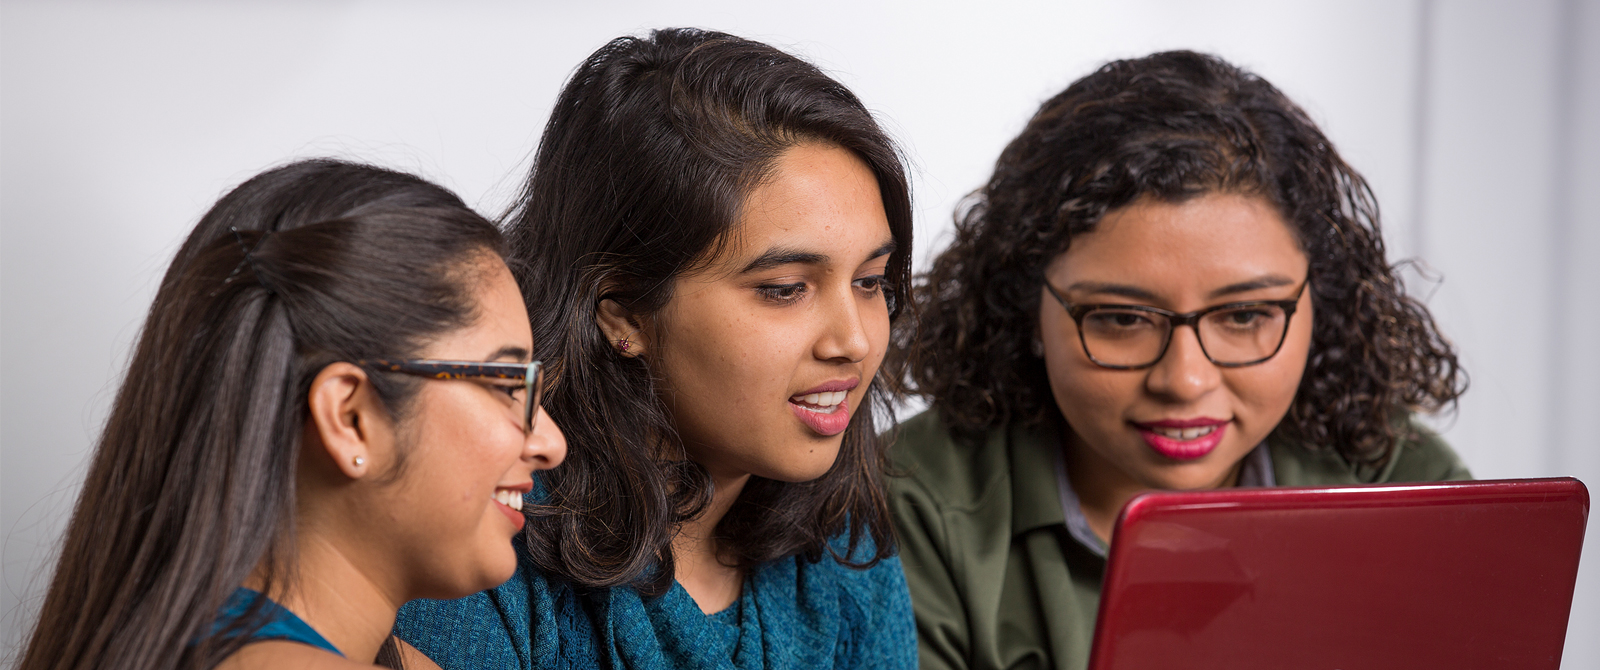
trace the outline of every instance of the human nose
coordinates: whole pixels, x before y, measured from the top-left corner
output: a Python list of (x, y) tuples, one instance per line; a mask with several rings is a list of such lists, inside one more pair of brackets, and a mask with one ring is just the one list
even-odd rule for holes
[(1208, 393), (1220, 384), (1221, 374), (1217, 366), (1209, 360), (1201, 346), (1198, 335), (1193, 326), (1174, 327), (1166, 352), (1150, 369), (1146, 379), (1146, 386), (1153, 393), (1185, 401), (1197, 399)]
[(556, 467), (562, 463), (567, 453), (567, 443), (563, 433), (558, 425), (545, 411), (542, 406), (536, 409), (534, 430), (525, 436), (524, 447), (522, 455), (523, 461), (531, 464), (533, 470), (547, 470)]
[(859, 362), (867, 358), (872, 349), (872, 341), (869, 332), (869, 325), (865, 320), (870, 318), (854, 295), (852, 287), (846, 287), (845, 294), (832, 301), (832, 306), (823, 317), (823, 330), (817, 342), (815, 354), (818, 358), (824, 360), (847, 360), (851, 362)]

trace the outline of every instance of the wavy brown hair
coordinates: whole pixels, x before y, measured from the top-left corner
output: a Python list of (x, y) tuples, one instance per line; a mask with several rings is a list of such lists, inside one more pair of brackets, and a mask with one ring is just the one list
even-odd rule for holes
[[(672, 540), (682, 522), (698, 514), (711, 497), (710, 475), (682, 453), (649, 356), (620, 356), (596, 322), (596, 307), (611, 299), (634, 315), (649, 315), (669, 304), (676, 278), (714, 258), (734, 231), (746, 194), (769, 175), (783, 152), (806, 142), (829, 144), (855, 153), (874, 173), (897, 250), (889, 257), (885, 286), (893, 321), (910, 285), (911, 211), (908, 185), (897, 149), (855, 95), (811, 64), (767, 45), (720, 33), (688, 29), (663, 29), (645, 38), (623, 37), (606, 44), (581, 64), (562, 91), (545, 130), (530, 178), (506, 222), (513, 267), (524, 292), (541, 358), (552, 371), (543, 406), (564, 428), (571, 448), (562, 468), (539, 473), (549, 499), (530, 513), (526, 550), (542, 571), (585, 588), (631, 586), (647, 594), (662, 594), (673, 582)], [(882, 480), (886, 444), (875, 432), (875, 417), (889, 410), (882, 374), (869, 385), (868, 400), (851, 419), (835, 464), (819, 479), (791, 484), (753, 476), (715, 530), (718, 542), (742, 567), (800, 554), (814, 561), (835, 550), (828, 540), (843, 533), (845, 562), (863, 567), (893, 553), (893, 539)]]
[(1456, 355), (1423, 305), (1405, 294), (1395, 268), (1386, 261), (1377, 204), (1365, 180), (1340, 158), (1330, 142), (1301, 109), (1267, 81), (1213, 56), (1180, 50), (1109, 63), (1043, 104), (1022, 133), (1005, 148), (988, 183), (965, 200), (957, 214), (955, 239), (916, 283), (919, 323), (897, 329), (894, 355), (915, 392), (929, 396), (949, 430), (968, 437), (1007, 423), (1036, 423), (1057, 414), (1044, 367), (1032, 351), (1045, 267), (1111, 211), (1145, 197), (1176, 203), (1213, 191), (1263, 197), (1286, 219), (1309, 260), (1316, 317), (1307, 365), (1292, 406), (1274, 432), (1314, 449), (1333, 449), (1353, 464), (1384, 462), (1397, 438), (1409, 433), (1409, 413), (1451, 407), (1466, 385)]

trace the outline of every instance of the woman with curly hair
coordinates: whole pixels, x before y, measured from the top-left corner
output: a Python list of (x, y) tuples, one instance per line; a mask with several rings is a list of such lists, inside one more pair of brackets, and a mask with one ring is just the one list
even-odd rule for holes
[(1466, 384), (1454, 353), (1421, 303), (1407, 297), (1385, 255), (1372, 192), (1301, 109), (1268, 82), (1212, 56), (1172, 51), (1108, 64), (1048, 101), (999, 158), (992, 178), (963, 206), (953, 243), (914, 288), (921, 323), (897, 332), (898, 354), (913, 390), (931, 398), (931, 409), (901, 427), (894, 458), (907, 477), (892, 482), (891, 496), (926, 668), (1082, 668), (1086, 663), (1111, 527), (1122, 505), (1141, 491), (1253, 486), (1329, 485), (1467, 478), (1468, 472), (1448, 446), (1410, 417), (1452, 406)]

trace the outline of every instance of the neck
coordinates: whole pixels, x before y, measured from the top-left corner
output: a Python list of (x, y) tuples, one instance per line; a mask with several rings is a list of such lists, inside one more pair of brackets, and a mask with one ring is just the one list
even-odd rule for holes
[[(1100, 540), (1109, 546), (1116, 518), (1127, 502), (1137, 495), (1154, 489), (1133, 478), (1118, 466), (1106, 460), (1092, 449), (1087, 447), (1075, 433), (1068, 428), (1064, 446), (1068, 478), (1090, 528)], [(1219, 487), (1231, 487), (1237, 483), (1240, 464), (1236, 463), (1221, 482)]]
[[(295, 580), (289, 588), (276, 588), (268, 596), (302, 619), (353, 661), (371, 663), (391, 633), (399, 606), (403, 604), (360, 568), (362, 564), (314, 529), (305, 529), (298, 539)], [(264, 585), (256, 575), (245, 586), (258, 590)]]
[(698, 516), (682, 524), (672, 543), (675, 579), (683, 586), (703, 612), (710, 614), (720, 611), (733, 604), (739, 596), (743, 575), (741, 570), (725, 563), (715, 536), (715, 529), (742, 491), (749, 478), (749, 474), (726, 474), (712, 473), (713, 497), (707, 508)]

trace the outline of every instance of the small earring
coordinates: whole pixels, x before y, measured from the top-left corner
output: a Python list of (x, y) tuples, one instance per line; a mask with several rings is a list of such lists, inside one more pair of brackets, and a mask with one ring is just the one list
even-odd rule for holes
[(619, 351), (626, 353), (631, 349), (631, 342), (625, 338), (617, 340), (616, 345)]
[(365, 462), (365, 458), (361, 456), (355, 456), (352, 460), (352, 462), (355, 467), (359, 467), (363, 466)]

